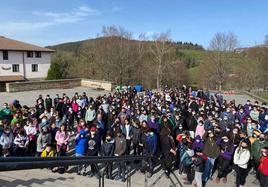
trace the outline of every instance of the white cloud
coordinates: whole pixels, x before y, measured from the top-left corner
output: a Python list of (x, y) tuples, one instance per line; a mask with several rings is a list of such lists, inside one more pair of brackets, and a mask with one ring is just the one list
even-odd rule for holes
[(99, 15), (101, 14), (99, 10), (90, 8), (90, 7), (85, 6), (81, 6), (75, 9), (70, 12), (50, 12), (52, 11), (45, 12), (35, 11), (34, 10), (33, 15), (45, 17), (49, 18), (52, 21), (56, 23), (75, 23), (82, 20), (86, 17), (95, 15)]
[(78, 10), (81, 12), (79, 13), (85, 13), (83, 14), (87, 13), (87, 15), (100, 15), (101, 13), (99, 10), (95, 9), (85, 6), (80, 6)]
[(7, 35), (18, 33), (22, 33), (23, 32), (27, 33), (29, 31), (34, 31), (46, 28), (55, 24), (51, 22), (40, 22), (36, 23), (28, 22), (22, 21), (24, 22), (9, 22), (1, 24), (0, 23), (0, 28), (1, 32)]
[(33, 11), (32, 14), (36, 18), (41, 21), (35, 21), (31, 19), (27, 20), (0, 20), (2, 21), (0, 25), (0, 35), (3, 35), (11, 37), (24, 38), (27, 36), (31, 36), (32, 37), (33, 35), (37, 36), (44, 31), (44, 30), (57, 25), (64, 24), (73, 23), (73, 24), (83, 20), (90, 16), (96, 15), (100, 15), (101, 13), (99, 10), (90, 8), (91, 7), (84, 6), (80, 6), (68, 12), (57, 12), (49, 11), (45, 12), (39, 11)]

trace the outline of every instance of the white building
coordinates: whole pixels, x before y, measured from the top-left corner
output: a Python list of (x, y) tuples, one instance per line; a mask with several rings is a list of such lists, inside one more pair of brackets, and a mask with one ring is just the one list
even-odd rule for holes
[(7, 82), (27, 80), (36, 79), (44, 79), (47, 75), (48, 70), (50, 66), (51, 60), (51, 56), (54, 51), (50, 49), (41, 47), (26, 43), (0, 36), (0, 82)]

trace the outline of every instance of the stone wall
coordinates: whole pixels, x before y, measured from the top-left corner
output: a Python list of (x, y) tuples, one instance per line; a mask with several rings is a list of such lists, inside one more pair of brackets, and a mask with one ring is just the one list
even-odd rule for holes
[(114, 85), (112, 82), (95, 80), (85, 79), (61, 79), (63, 80), (58, 80), (38, 81), (16, 82), (12, 83), (6, 83), (6, 91), (9, 92), (17, 92), (35, 90), (54, 89), (58, 89), (56, 88), (63, 89), (77, 87), (81, 86), (86, 87), (98, 89), (104, 89), (102, 90), (112, 91), (114, 87)]
[(81, 86), (93, 88), (97, 89), (101, 89), (109, 91), (112, 91), (114, 88), (115, 86), (116, 85), (111, 82), (105, 81), (96, 80), (86, 79), (82, 79), (81, 82)]

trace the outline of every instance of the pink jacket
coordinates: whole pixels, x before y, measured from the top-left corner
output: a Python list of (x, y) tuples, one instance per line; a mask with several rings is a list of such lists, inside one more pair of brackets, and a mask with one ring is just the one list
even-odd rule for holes
[(205, 132), (204, 125), (197, 125), (195, 133), (195, 137), (198, 135), (202, 138)]
[(60, 130), (56, 132), (55, 139), (56, 140), (58, 145), (66, 144), (67, 146), (70, 136), (69, 138), (69, 134), (66, 132), (61, 132)]

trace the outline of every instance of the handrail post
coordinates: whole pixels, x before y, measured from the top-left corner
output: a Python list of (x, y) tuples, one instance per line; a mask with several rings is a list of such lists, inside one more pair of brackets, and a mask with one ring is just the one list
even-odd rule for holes
[[(101, 177), (99, 177), (99, 187), (102, 187), (101, 181)], [(99, 171), (99, 173), (100, 173), (100, 172)]]
[(127, 187), (131, 187), (131, 183), (129, 182), (131, 182), (130, 177), (131, 179), (131, 175), (128, 173), (132, 170), (130, 170), (130, 166), (128, 164), (127, 169)]
[(131, 174), (129, 177), (129, 187), (131, 187)]
[(104, 180), (105, 182), (104, 177), (105, 169), (102, 173), (102, 174), (100, 178), (102, 178), (102, 187), (106, 186), (103, 184), (105, 183)]

